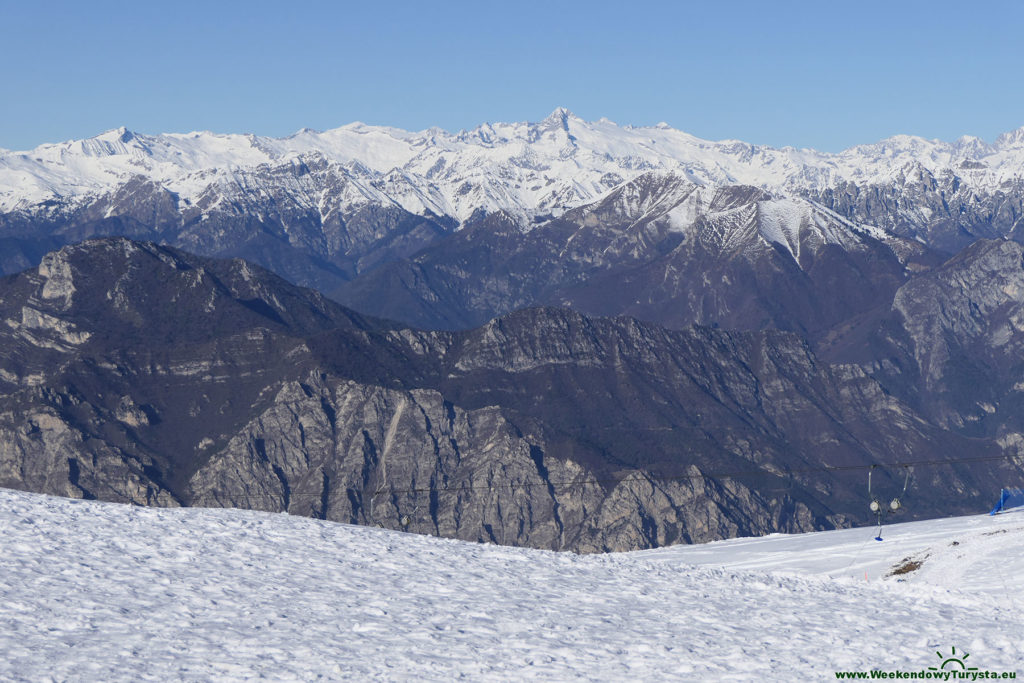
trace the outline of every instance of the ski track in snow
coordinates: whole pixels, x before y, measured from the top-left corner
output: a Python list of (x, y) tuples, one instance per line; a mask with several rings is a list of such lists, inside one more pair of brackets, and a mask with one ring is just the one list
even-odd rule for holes
[[(621, 554), (585, 556), (467, 543), (275, 514), (219, 509), (150, 509), (0, 490), (0, 680), (235, 680), (262, 676), (276, 680), (356, 679), (487, 680), (835, 680), (835, 670), (923, 670), (936, 664), (936, 650), (967, 651), (975, 667), (1024, 670), (1024, 513), (918, 522), (885, 528), (885, 542), (874, 542), (875, 528), (749, 539)], [(921, 569), (900, 581), (883, 577), (894, 564), (913, 554), (929, 554)]]

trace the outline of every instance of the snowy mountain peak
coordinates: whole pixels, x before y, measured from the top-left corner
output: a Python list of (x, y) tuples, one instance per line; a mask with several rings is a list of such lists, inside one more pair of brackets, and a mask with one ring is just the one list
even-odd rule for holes
[(131, 131), (124, 126), (122, 126), (107, 131), (95, 137), (95, 139), (113, 142), (120, 142), (125, 143), (129, 142), (135, 137), (135, 133)]
[(100, 157), (136, 154), (148, 154), (147, 143), (133, 132), (122, 126), (102, 133), (93, 137), (81, 140), (41, 146), (32, 151), (41, 157), (42, 163), (52, 163), (61, 161), (77, 155), (88, 157)]
[(569, 123), (570, 119), (582, 122), (582, 119), (576, 116), (568, 109), (564, 107), (556, 107), (540, 124), (544, 126), (557, 126), (562, 128), (568, 130)]
[(28, 152), (0, 152), (0, 210), (27, 209), (47, 200), (87, 203), (140, 175), (191, 202), (238, 169), (271, 168), (299, 157), (315, 156), (335, 164), (358, 162), (386, 186), (398, 171), (402, 186), (380, 188), (392, 201), (418, 214), (425, 206), (463, 222), (478, 212), (504, 211), (528, 223), (534, 216), (555, 214), (601, 198), (614, 187), (652, 169), (682, 173), (694, 184), (749, 184), (781, 196), (817, 192), (843, 182), (866, 184), (892, 182), (894, 170), (916, 164), (935, 177), (945, 170), (961, 174), (964, 159), (972, 161), (970, 180), (974, 188), (994, 187), (1021, 174), (1024, 163), (1024, 128), (1002, 135), (994, 146), (968, 136), (950, 143), (903, 135), (833, 154), (790, 148), (775, 149), (734, 140), (705, 141), (661, 123), (647, 127), (621, 126), (609, 120), (585, 121), (561, 106), (538, 123), (485, 123), (474, 129), (453, 134), (436, 128), (416, 132), (355, 122), (323, 133), (306, 128), (284, 138), (202, 132), (145, 136), (121, 127), (88, 139), (42, 146)]
[(980, 138), (974, 136), (964, 135), (957, 139), (953, 144), (959, 154), (968, 158), (974, 158), (991, 152), (993, 147)]
[(1004, 133), (998, 136), (993, 147), (1000, 150), (1024, 150), (1024, 126), (1015, 130)]

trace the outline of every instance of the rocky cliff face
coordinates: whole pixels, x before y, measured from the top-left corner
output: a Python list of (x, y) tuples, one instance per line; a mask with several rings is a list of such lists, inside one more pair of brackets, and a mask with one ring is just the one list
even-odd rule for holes
[(917, 239), (935, 249), (951, 255), (978, 240), (1003, 237), (1021, 241), (1024, 236), (1024, 184), (1019, 177), (1006, 179), (995, 187), (980, 186), (971, 176), (978, 163), (964, 160), (956, 169), (944, 169), (936, 173), (917, 163), (907, 167), (885, 182), (859, 183), (848, 181), (829, 187), (807, 191), (806, 196), (853, 221), (880, 227), (905, 238)]
[(642, 470), (620, 473), (621, 480), (595, 478), (594, 472), (571, 459), (546, 456), (544, 439), (527, 439), (497, 406), (466, 410), (448, 403), (439, 392), (428, 390), (396, 391), (346, 382), (326, 385), (316, 377), (283, 386), (272, 407), (248, 424), (189, 481), (193, 504), (264, 509), (470, 540), (587, 552), (631, 549), (765, 532), (772, 528), (809, 529), (821, 523), (804, 504), (761, 496), (740, 483), (705, 480), (695, 466), (679, 481), (660, 481)]
[[(917, 396), (910, 399), (935, 423), (966, 434), (996, 436), (1021, 430), (1021, 392), (1024, 388), (1024, 333), (1024, 308), (1024, 250), (1018, 242), (999, 240), (980, 240), (938, 268), (911, 280), (896, 292), (889, 321), (878, 330), (879, 356), (887, 356), (903, 369), (899, 378), (886, 379), (896, 393), (906, 393), (907, 380)], [(878, 377), (887, 375), (883, 368)]]
[[(863, 472), (828, 469), (908, 459), (1003, 455), (1012, 440), (970, 438), (933, 426), (856, 366), (823, 364), (800, 338), (780, 331), (739, 333), (703, 328), (673, 331), (627, 319), (594, 319), (561, 308), (520, 311), (467, 332), (421, 332), (365, 318), (241, 261), (213, 261), (149, 243), (107, 238), (50, 253), (38, 268), (0, 282), (0, 387), (0, 486), (153, 505), (223, 505), (293, 513), (465, 539), (579, 551), (620, 550), (746, 534), (811, 530), (864, 519)], [(916, 485), (961, 491), (961, 507), (981, 502), (1013, 461), (997, 460), (914, 474)], [(949, 513), (949, 502), (922, 498), (913, 508), (918, 515)], [(878, 485), (900, 486), (901, 471), (879, 472)]]

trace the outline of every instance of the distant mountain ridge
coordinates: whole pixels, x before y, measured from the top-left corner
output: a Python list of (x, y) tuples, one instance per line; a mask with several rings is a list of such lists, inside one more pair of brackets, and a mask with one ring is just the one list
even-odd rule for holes
[[(246, 257), (300, 284), (331, 293), (381, 265), (407, 258), (493, 215), (525, 234), (586, 205), (599, 204), (647, 175), (670, 176), (702, 188), (753, 187), (778, 200), (806, 200), (848, 222), (846, 229), (917, 241), (948, 256), (980, 238), (1024, 238), (1024, 129), (1005, 134), (991, 144), (968, 137), (950, 143), (903, 136), (833, 154), (789, 148), (775, 149), (736, 141), (708, 142), (663, 125), (643, 127), (619, 126), (604, 119), (589, 123), (560, 108), (538, 123), (487, 124), (454, 134), (436, 128), (415, 133), (355, 123), (322, 133), (305, 129), (285, 138), (204, 133), (144, 135), (120, 128), (89, 139), (42, 146), (26, 152), (0, 151), (0, 275), (34, 267), (45, 252), (91, 237), (117, 235), (165, 243), (212, 257)], [(782, 245), (800, 227), (777, 221), (766, 241)]]
[(651, 127), (620, 126), (606, 119), (588, 123), (561, 107), (538, 123), (489, 123), (454, 134), (435, 128), (417, 132), (355, 123), (324, 132), (305, 129), (285, 138), (205, 133), (143, 135), (120, 127), (89, 139), (44, 145), (25, 152), (0, 151), (0, 211), (24, 210), (44, 201), (85, 202), (139, 176), (162, 186), (187, 203), (194, 203), (213, 186), (229, 182), (237, 172), (318, 160), (342, 166), (368, 198), (389, 200), (413, 214), (433, 213), (466, 222), (477, 211), (504, 211), (527, 221), (600, 198), (612, 188), (648, 170), (673, 171), (705, 185), (746, 184), (779, 193), (816, 192), (845, 183), (880, 185), (917, 170), (937, 176), (954, 172), (975, 187), (988, 191), (1020, 179), (1024, 161), (1024, 128), (1001, 135), (991, 144), (972, 136), (946, 142), (902, 135), (832, 154), (788, 147), (779, 149), (731, 140), (705, 141), (662, 124)]
[(88, 139), (41, 146), (25, 152), (0, 151), (0, 274), (32, 267), (49, 250), (93, 236), (123, 235), (166, 243), (210, 256), (241, 256), (267, 266), (297, 283), (331, 291), (384, 263), (408, 257), (455, 230), (499, 212), (524, 231), (578, 207), (603, 200), (617, 188), (651, 172), (672, 174), (702, 187), (751, 186), (778, 198), (806, 198), (859, 226), (917, 240), (950, 255), (979, 238), (1024, 238), (1024, 129), (1002, 135), (993, 143), (966, 137), (951, 143), (902, 136), (832, 154), (789, 148), (775, 149), (736, 141), (708, 142), (661, 124), (651, 127), (619, 126), (604, 119), (588, 123), (562, 108), (538, 123), (494, 123), (453, 134), (437, 129), (414, 132), (355, 123), (322, 133), (306, 129), (284, 138), (204, 133), (145, 135), (119, 128)]
[(524, 232), (506, 214), (493, 214), (435, 242), (410, 257), (385, 264), (328, 293), (337, 300), (362, 312), (433, 329), (459, 329), (481, 325), (492, 318), (528, 306), (569, 306), (590, 315), (627, 315), (677, 329), (697, 324), (744, 330), (779, 329), (797, 332), (815, 343), (831, 334), (834, 329), (890, 305), (894, 292), (916, 271), (942, 260), (916, 241), (892, 236), (885, 231), (857, 224), (806, 198), (779, 198), (751, 185), (703, 186), (674, 173), (650, 171), (618, 187), (599, 201), (569, 210)]

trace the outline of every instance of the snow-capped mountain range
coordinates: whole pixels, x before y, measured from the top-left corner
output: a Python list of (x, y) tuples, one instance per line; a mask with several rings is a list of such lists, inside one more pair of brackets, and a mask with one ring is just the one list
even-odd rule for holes
[[(956, 175), (976, 189), (989, 191), (1020, 180), (1024, 166), (1024, 128), (1002, 135), (992, 144), (970, 136), (949, 143), (903, 135), (833, 154), (789, 147), (778, 149), (732, 140), (709, 142), (662, 124), (651, 127), (621, 126), (604, 118), (590, 123), (559, 107), (540, 123), (490, 123), (454, 134), (435, 128), (418, 132), (354, 123), (323, 132), (305, 129), (285, 138), (203, 132), (149, 136), (119, 128), (88, 139), (45, 145), (23, 152), (0, 150), (0, 212), (25, 211), (43, 202), (86, 203), (140, 176), (167, 189), (186, 203), (197, 203), (211, 188), (233, 184), (256, 169), (316, 163), (330, 165), (352, 180), (352, 192), (375, 203), (396, 205), (413, 214), (445, 216), (464, 222), (477, 212), (502, 210), (526, 221), (593, 201), (647, 170), (673, 171), (701, 185), (747, 184), (781, 195), (813, 193), (845, 183), (884, 185), (924, 176)], [(313, 197), (312, 206), (324, 206), (324, 197)]]
[(46, 252), (92, 237), (119, 235), (167, 244), (204, 256), (246, 258), (361, 311), (435, 329), (471, 327), (527, 305), (573, 306), (595, 315), (632, 315), (664, 325), (719, 324), (736, 329), (782, 328), (817, 338), (836, 325), (878, 308), (914, 273), (932, 267), (979, 239), (1007, 238), (1024, 242), (1024, 127), (989, 143), (969, 137), (950, 143), (903, 136), (833, 154), (790, 148), (775, 149), (734, 141), (708, 142), (665, 126), (635, 127), (583, 120), (559, 108), (540, 123), (487, 124), (454, 135), (436, 128), (415, 133), (357, 123), (322, 133), (306, 129), (286, 138), (200, 133), (147, 136), (120, 129), (86, 140), (43, 146), (28, 152), (0, 152), (0, 275), (35, 267)]

